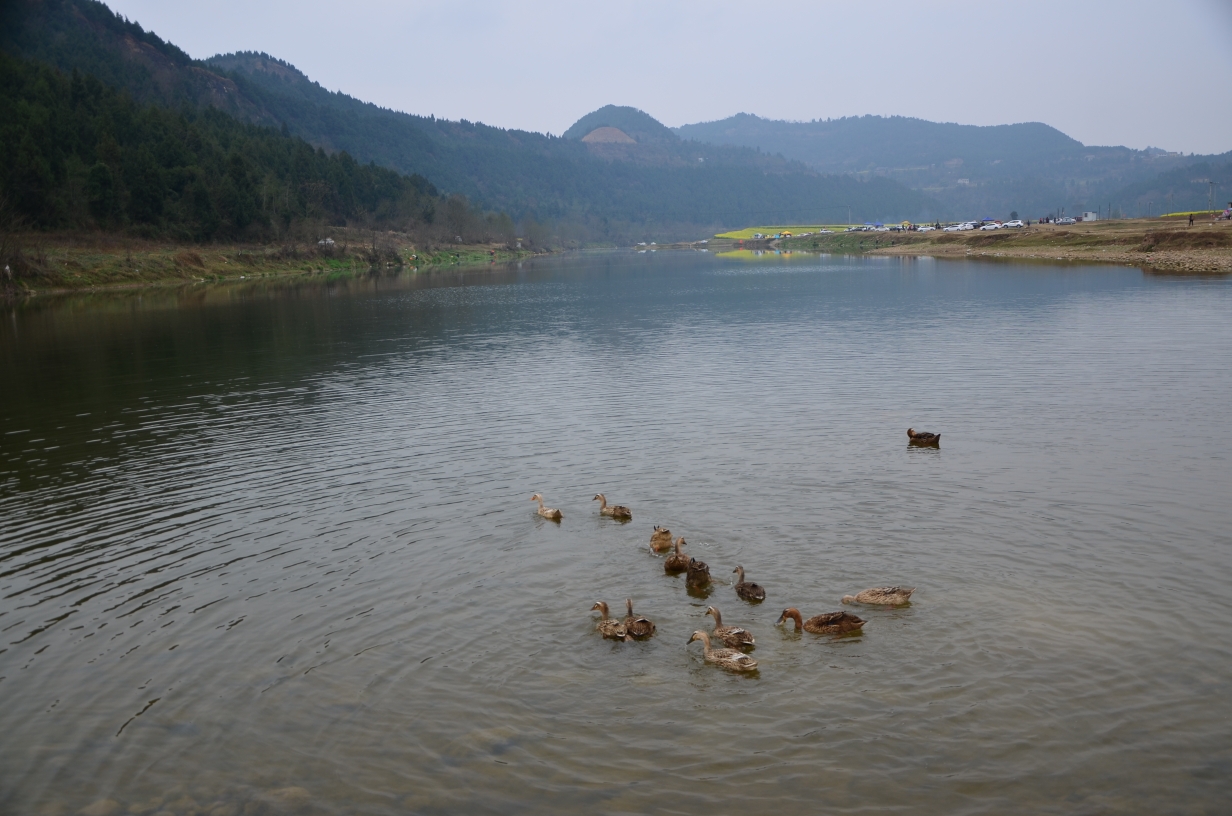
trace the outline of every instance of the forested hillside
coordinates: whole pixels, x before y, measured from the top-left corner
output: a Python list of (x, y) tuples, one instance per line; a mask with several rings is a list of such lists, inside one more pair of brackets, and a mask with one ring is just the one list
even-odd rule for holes
[(215, 109), (186, 107), (179, 111), (135, 102), (131, 97), (77, 71), (67, 76), (47, 66), (0, 56), (0, 157), (0, 192), (11, 214), (33, 228), (127, 228), (142, 234), (197, 240), (272, 238), (302, 221), (407, 229), (433, 222), (443, 203), (437, 190), (421, 176), (406, 177), (388, 169), (360, 164), (343, 152), (333, 155), (272, 129), (243, 123)]
[(886, 179), (861, 179), (823, 175), (796, 162), (754, 150), (681, 141), (656, 122), (664, 140), (619, 151), (543, 134), (500, 129), (466, 121), (452, 122), (390, 111), (323, 88), (292, 67), (262, 54), (234, 54), (199, 63), (135, 24), (121, 19), (96, 0), (12, 0), (4, 5), (0, 47), (10, 53), (99, 77), (105, 84), (126, 89), (138, 100), (174, 107), (218, 108), (252, 123), (276, 125), (329, 153), (345, 151), (362, 163), (371, 161), (399, 172), (424, 176), (448, 193), (460, 193), (487, 209), (507, 212), (520, 222), (553, 222), (559, 231), (582, 241), (623, 241), (643, 237), (696, 237), (712, 230), (768, 220), (835, 220), (851, 212), (858, 220), (931, 217), (934, 208), (928, 196)]
[(755, 147), (804, 162), (818, 171), (895, 179), (938, 200), (942, 212), (953, 217), (1003, 216), (1013, 209), (1038, 216), (1064, 206), (1071, 212), (1115, 198), (1121, 189), (1201, 160), (1157, 150), (1133, 150), (1123, 147), (1088, 146), (1043, 123), (1027, 123), (986, 127), (932, 122), (906, 117), (865, 116), (803, 122), (773, 121), (744, 113), (723, 120), (687, 125), (674, 130), (683, 137), (717, 144)]
[(277, 126), (280, 122), (238, 91), (233, 82), (201, 67), (179, 48), (144, 30), (139, 24), (121, 18), (100, 2), (68, 0), (5, 0), (0, 3), (0, 50), (18, 57), (37, 60), (60, 68), (67, 73), (75, 69), (95, 77), (108, 86), (125, 89), (136, 101), (174, 106), (214, 107), (253, 122)]
[(623, 123), (640, 143), (631, 146), (585, 145), (580, 140), (391, 112), (320, 87), (290, 65), (261, 54), (244, 53), (213, 57), (208, 62), (304, 138), (403, 170), (421, 172), (443, 187), (519, 217), (571, 223), (593, 238), (625, 239), (637, 235), (686, 236), (757, 220), (825, 220), (846, 217), (848, 203), (860, 218), (922, 217), (933, 212), (929, 198), (886, 179), (867, 180), (819, 174), (798, 163), (746, 148), (722, 147), (678, 139), (672, 131), (641, 112), (609, 107), (583, 118), (565, 136), (584, 135), (612, 110), (624, 111)]
[(1111, 198), (1121, 202), (1126, 216), (1157, 214), (1168, 211), (1187, 212), (1206, 210), (1210, 206), (1211, 182), (1215, 184), (1213, 205), (1215, 209), (1224, 210), (1232, 199), (1232, 152), (1216, 158), (1223, 160), (1206, 161), (1173, 170), (1132, 184), (1115, 192)]

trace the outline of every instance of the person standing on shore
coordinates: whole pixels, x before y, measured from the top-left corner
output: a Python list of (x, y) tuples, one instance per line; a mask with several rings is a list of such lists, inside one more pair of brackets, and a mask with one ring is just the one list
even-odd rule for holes
[(1194, 223), (1194, 217), (1192, 213), (1189, 216), (1189, 226), (1192, 227)]

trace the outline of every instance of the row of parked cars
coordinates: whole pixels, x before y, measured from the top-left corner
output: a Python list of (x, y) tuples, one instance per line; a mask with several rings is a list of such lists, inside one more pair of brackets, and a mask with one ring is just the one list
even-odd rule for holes
[(975, 230), (977, 229), (987, 231), (1008, 228), (1023, 228), (1025, 225), (1023, 221), (1018, 219), (1015, 219), (1004, 222), (995, 221), (981, 222), (966, 222), (950, 225), (943, 228), (944, 231), (953, 232)]

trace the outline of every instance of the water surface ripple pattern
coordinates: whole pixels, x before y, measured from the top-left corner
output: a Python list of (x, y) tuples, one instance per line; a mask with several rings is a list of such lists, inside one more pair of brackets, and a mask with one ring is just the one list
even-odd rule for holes
[[(1232, 288), (1225, 280), (1153, 278), (1133, 269), (788, 257), (743, 262), (700, 253), (578, 256), (489, 271), (72, 297), (8, 307), (0, 336), (0, 812), (65, 814), (107, 798), (132, 811), (390, 813), (906, 812), (927, 814), (1226, 813), (1232, 806), (1231, 469), (1223, 440), (1232, 416)], [(858, 637), (803, 636), (772, 624), (786, 605), (810, 615), (838, 609), (842, 594), (896, 582), (920, 587), (909, 608), (855, 610), (869, 622)], [(758, 674), (738, 677), (706, 666), (689, 638), (711, 604), (757, 636)], [(667, 525), (717, 577), (709, 596), (692, 596), (646, 547), (653, 524)], [(655, 639), (627, 644), (601, 640), (587, 611), (596, 599), (620, 609), (628, 596), (659, 625)], [(758, 607), (736, 599), (728, 576), (737, 563), (769, 593)], [(598, 491), (635, 511), (628, 525), (597, 516)], [(908, 448), (906, 427), (943, 432), (941, 449)], [(566, 513), (559, 526), (534, 516), (533, 491)]]

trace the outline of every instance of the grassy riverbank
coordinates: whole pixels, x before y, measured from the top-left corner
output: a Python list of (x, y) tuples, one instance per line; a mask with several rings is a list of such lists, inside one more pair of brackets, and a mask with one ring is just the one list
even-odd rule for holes
[(1028, 228), (962, 232), (842, 233), (783, 240), (775, 244), (783, 249), (812, 250), (842, 254), (915, 255), (941, 257), (1004, 258), (1113, 263), (1148, 267), (1161, 272), (1232, 273), (1232, 222), (1208, 222), (1189, 227), (1184, 223), (1152, 219), (1082, 223), (1070, 226), (1034, 225)]
[(0, 268), (0, 290), (17, 295), (103, 287), (125, 287), (302, 275), (350, 276), (378, 268), (419, 268), (483, 264), (535, 255), (531, 250), (498, 245), (453, 245), (426, 248), (413, 243), (406, 234), (334, 228), (329, 234), (335, 243), (323, 246), (314, 241), (289, 241), (276, 244), (184, 244), (131, 238), (107, 233), (37, 233), (5, 237), (5, 266)]

